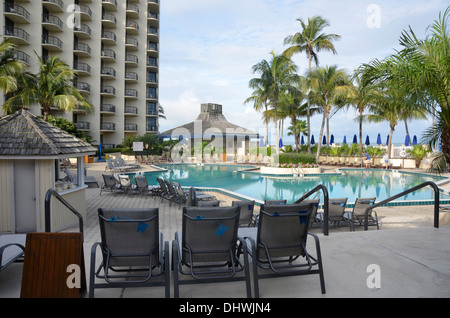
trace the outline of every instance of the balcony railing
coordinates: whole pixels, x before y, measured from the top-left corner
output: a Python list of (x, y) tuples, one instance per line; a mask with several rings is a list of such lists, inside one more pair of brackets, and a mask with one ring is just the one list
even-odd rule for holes
[(135, 72), (126, 72), (125, 75), (125, 79), (128, 80), (138, 80), (138, 74)]
[(9, 3), (5, 3), (4, 6), (4, 11), (5, 13), (9, 13), (16, 14), (21, 16), (29, 22), (30, 20), (30, 14), (26, 9), (19, 5)]
[(74, 69), (78, 71), (86, 72), (87, 73), (91, 73), (91, 66), (86, 63), (80, 62), (78, 62), (74, 64)]
[(63, 7), (63, 1), (61, 0), (43, 0), (44, 4), (46, 2), (51, 3), (57, 5), (62, 11)]
[(91, 35), (91, 30), (89, 26), (85, 24), (81, 24), (78, 26), (74, 26), (74, 31), (78, 32), (82, 32), (88, 34), (90, 37)]
[(126, 40), (126, 44), (128, 45), (132, 45), (138, 47), (138, 40), (134, 38), (131, 38), (127, 37)]
[(4, 27), (5, 36), (11, 36), (19, 38), (29, 43), (30, 41), (30, 34), (24, 31), (23, 29), (15, 27)]
[(58, 48), (62, 49), (63, 45), (63, 42), (58, 38), (54, 36), (43, 36), (42, 39), (42, 44), (46, 44), (58, 47)]
[(42, 17), (42, 21), (43, 23), (47, 23), (52, 24), (56, 26), (60, 29), (62, 30), (63, 26), (63, 22), (56, 16), (47, 14), (43, 14)]
[(87, 15), (91, 18), (92, 18), (92, 11), (87, 5), (83, 5), (79, 4), (78, 5), (74, 7), (77, 9), (80, 9), (76, 11), (79, 12), (80, 12)]
[(104, 39), (110, 39), (114, 41), (118, 40), (117, 39), (116, 34), (110, 31), (104, 31), (103, 30), (101, 38), (102, 37)]
[(89, 122), (80, 121), (75, 123), (76, 128), (80, 130), (90, 130), (90, 122)]
[(137, 115), (138, 113), (138, 108), (136, 107), (130, 106), (126, 106), (125, 109), (125, 114), (132, 114)]
[(138, 61), (138, 57), (135, 55), (131, 55), (127, 54), (125, 58), (125, 61), (128, 62), (136, 63), (137, 65)]
[(137, 124), (125, 124), (125, 131), (137, 131), (138, 129), (138, 128)]
[(103, 86), (101, 89), (101, 93), (110, 94), (115, 95), (116, 93), (116, 91), (114, 87), (110, 86)]
[(30, 56), (24, 52), (22, 51), (14, 51), (14, 57), (19, 60), (25, 62), (27, 64), (29, 64)]
[(100, 128), (102, 130), (115, 131), (115, 123), (103, 122), (105, 123), (101, 123)]
[(102, 0), (102, 3), (108, 3), (113, 4), (116, 8), (117, 6), (117, 1), (115, 0)]
[(106, 57), (111, 58), (115, 60), (116, 59), (116, 55), (115, 51), (114, 51), (110, 49), (104, 49), (103, 51), (102, 49), (101, 55), (102, 57)]
[(90, 55), (91, 55), (91, 50), (90, 46), (84, 43), (81, 43), (78, 42), (74, 43), (74, 50), (79, 51), (85, 52), (86, 53)]
[(114, 113), (116, 112), (116, 106), (111, 104), (101, 104), (100, 109), (101, 112), (105, 112)]
[(115, 77), (116, 75), (116, 70), (110, 67), (102, 67), (101, 72), (102, 75), (106, 75)]
[(111, 21), (115, 24), (117, 24), (117, 20), (115, 16), (112, 14), (108, 13), (104, 13), (102, 16), (102, 20), (106, 20)]
[(84, 82), (78, 82), (76, 86), (78, 90), (84, 91), (91, 92), (91, 88), (89, 84)]
[(126, 89), (125, 92), (125, 96), (128, 97), (138, 97), (138, 91), (135, 89)]
[(146, 131), (151, 132), (157, 132), (158, 130), (157, 126), (153, 125), (147, 125), (146, 127)]

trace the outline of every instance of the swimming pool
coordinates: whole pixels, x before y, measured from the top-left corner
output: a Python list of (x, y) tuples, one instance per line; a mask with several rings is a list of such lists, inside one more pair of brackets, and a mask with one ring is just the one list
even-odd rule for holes
[[(376, 197), (380, 201), (427, 181), (437, 182), (447, 178), (437, 176), (422, 174), (379, 169), (362, 170), (358, 169), (342, 169), (340, 174), (323, 174), (300, 177), (284, 176), (285, 177), (262, 175), (258, 172), (248, 170), (250, 166), (207, 164), (203, 165), (189, 164), (166, 164), (157, 166), (166, 170), (145, 173), (149, 184), (157, 185), (156, 177), (178, 182), (184, 187), (193, 186), (197, 188), (218, 188), (233, 192), (239, 195), (261, 201), (286, 199), (288, 203), (294, 202), (304, 194), (320, 184), (326, 185), (330, 198), (348, 198), (348, 202), (352, 203), (359, 197)], [(396, 200), (401, 202), (422, 201), (429, 201), (434, 199), (434, 191), (425, 187)]]

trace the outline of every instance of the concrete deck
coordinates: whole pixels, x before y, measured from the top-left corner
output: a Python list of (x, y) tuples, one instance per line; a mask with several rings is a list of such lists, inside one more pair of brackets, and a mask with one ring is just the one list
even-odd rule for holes
[[(408, 206), (406, 207), (384, 207), (376, 209), (381, 223), (380, 231), (372, 227), (366, 232), (360, 227), (350, 233), (348, 227), (330, 228), (329, 236), (324, 236), (318, 228), (311, 230), (319, 236), (324, 266), (326, 294), (321, 295), (318, 275), (269, 279), (260, 281), (260, 297), (265, 298), (298, 298), (302, 297), (319, 298), (376, 298), (381, 297), (398, 298), (450, 298), (450, 225), (442, 225), (437, 229), (433, 227), (433, 206)], [(98, 188), (86, 189), (87, 217), (85, 221), (85, 241), (84, 248), (87, 276), (89, 278), (90, 251), (93, 243), (100, 240), (97, 218), (97, 207), (158, 207), (160, 211), (160, 228), (165, 240), (171, 243), (175, 232), (181, 228), (181, 208), (151, 197), (119, 195), (115, 196), (104, 192), (100, 197)], [(179, 295), (183, 298), (246, 298), (244, 282), (231, 283), (181, 286)], [(164, 298), (164, 291), (162, 287), (152, 288), (136, 288), (97, 290), (95, 296), (99, 298)], [(22, 263), (12, 265), (0, 274), (0, 298), (18, 298), (20, 293)], [(104, 165), (96, 164), (98, 169), (89, 168), (88, 174), (98, 177), (104, 170)], [(218, 195), (224, 206), (230, 204), (231, 199), (223, 195)], [(312, 254), (315, 249), (313, 240), (308, 240), (308, 249)], [(371, 282), (380, 282), (379, 286), (370, 289)], [(373, 266), (380, 271), (373, 272)], [(379, 280), (372, 280), (378, 274)], [(440, 212), (446, 217), (447, 212)]]

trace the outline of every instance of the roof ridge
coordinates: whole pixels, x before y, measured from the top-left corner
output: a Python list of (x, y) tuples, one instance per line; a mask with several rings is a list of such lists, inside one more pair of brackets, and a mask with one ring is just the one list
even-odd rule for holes
[[(39, 119), (29, 112), (23, 109), (22, 112), (23, 117), (27, 120), (27, 121), (35, 130), (43, 140), (56, 154), (59, 152), (59, 148), (54, 145), (53, 141), (48, 138), (42, 131), (41, 129), (34, 121), (31, 117), (32, 116), (39, 120)], [(47, 124), (49, 123), (43, 122)]]

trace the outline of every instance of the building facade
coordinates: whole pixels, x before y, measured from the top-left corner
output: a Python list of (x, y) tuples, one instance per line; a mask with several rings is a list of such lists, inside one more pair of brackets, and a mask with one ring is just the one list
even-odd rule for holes
[[(76, 71), (77, 75), (74, 85), (84, 94), (94, 107), (92, 113), (79, 110), (64, 114), (55, 110), (55, 114), (62, 116), (74, 122), (78, 128), (92, 137), (94, 145), (101, 143), (104, 148), (111, 148), (120, 143), (129, 135), (158, 134), (158, 88), (160, 0), (4, 0), (0, 15), (3, 38), (9, 39), (17, 45), (17, 57), (27, 63), (29, 72), (37, 74), (38, 68), (37, 54), (45, 60), (56, 55)], [(30, 108), (30, 112), (36, 115), (41, 115), (41, 107), (37, 105)]]

